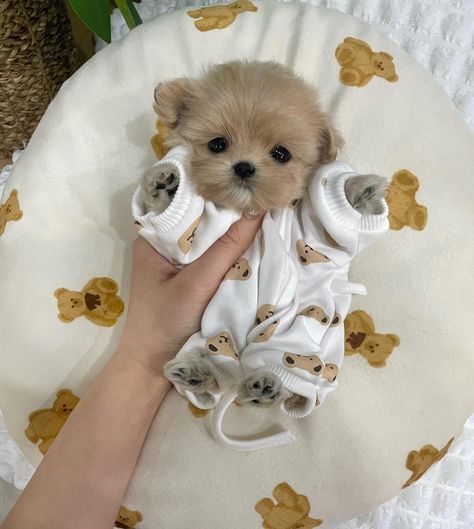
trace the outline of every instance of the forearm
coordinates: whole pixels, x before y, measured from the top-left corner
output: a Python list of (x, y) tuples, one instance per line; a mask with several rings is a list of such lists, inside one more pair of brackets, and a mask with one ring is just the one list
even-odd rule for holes
[(126, 354), (115, 355), (90, 386), (61, 431), (25, 490), (2, 526), (3, 529), (76, 529), (81, 526), (96, 529), (111, 529), (113, 523), (154, 415), (169, 388), (169, 383), (163, 378), (126, 359)]

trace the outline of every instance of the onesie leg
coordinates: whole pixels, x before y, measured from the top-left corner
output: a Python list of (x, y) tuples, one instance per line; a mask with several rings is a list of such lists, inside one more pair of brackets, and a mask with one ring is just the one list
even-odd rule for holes
[(163, 212), (169, 205), (175, 193), (178, 186), (179, 180), (172, 171), (165, 171), (158, 168), (151, 168), (145, 176), (143, 184), (144, 194), (144, 201), (147, 212), (152, 211), (157, 214)]
[(196, 393), (203, 393), (217, 387), (217, 382), (215, 377), (210, 368), (208, 363), (200, 359), (175, 360), (175, 359), (170, 361), (165, 365), (164, 372), (165, 376), (178, 387), (182, 390), (190, 391)]
[(253, 404), (263, 406), (269, 406), (284, 396), (288, 396), (286, 391), (283, 386), (279, 377), (271, 373), (261, 371), (252, 374), (243, 381), (236, 399), (240, 404)]

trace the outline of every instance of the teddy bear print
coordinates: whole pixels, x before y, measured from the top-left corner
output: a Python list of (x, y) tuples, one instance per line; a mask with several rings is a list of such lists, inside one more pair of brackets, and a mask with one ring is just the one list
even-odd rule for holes
[(418, 451), (414, 450), (409, 453), (406, 460), (406, 468), (413, 473), (412, 475), (402, 487), (403, 488), (407, 487), (417, 480), (435, 463), (441, 460), (445, 456), (448, 451), (450, 446), (454, 439), (453, 436), (444, 447), (439, 450), (432, 445), (431, 444), (425, 445)]
[(126, 506), (121, 505), (117, 514), (116, 519), (114, 524), (114, 528), (123, 529), (135, 529), (136, 525), (143, 520), (142, 514), (138, 511), (132, 511), (125, 507)]
[(56, 296), (59, 311), (58, 318), (65, 323), (69, 323), (81, 316), (85, 316), (88, 320), (97, 325), (109, 327), (114, 325), (124, 310), (124, 303), (118, 295), (118, 284), (113, 280), (106, 277), (97, 277), (89, 281), (81, 291), (72, 291), (65, 288), (59, 288), (54, 293), (55, 298)]
[(253, 12), (257, 11), (257, 7), (249, 0), (243, 0), (224, 5), (218, 5), (206, 7), (186, 12), (190, 17), (195, 19), (195, 25), (197, 29), (204, 32), (214, 29), (222, 29), (232, 24), (238, 15), (246, 11)]
[(368, 43), (352, 37), (347, 37), (337, 48), (335, 54), (337, 60), (341, 68), (339, 76), (341, 83), (348, 86), (364, 87), (375, 75), (390, 82), (395, 82), (399, 78), (396, 72), (392, 56), (385, 52), (374, 52), (368, 44)]
[(330, 326), (333, 327), (334, 327), (340, 324), (342, 320), (342, 319), (341, 315), (336, 312), (333, 318)]
[(305, 241), (301, 239), (296, 242), (296, 250), (298, 255), (298, 259), (301, 264), (306, 265), (317, 263), (328, 262), (329, 260), (326, 256), (316, 251), (310, 246), (304, 242)]
[[(273, 316), (275, 310), (275, 306), (270, 304), (264, 304), (257, 309), (256, 320), (256, 325), (259, 325)], [(279, 320), (274, 320), (266, 327), (262, 333), (258, 334), (254, 341), (254, 342), (258, 343), (266, 341), (272, 336), (277, 326), (278, 326)]]
[(322, 374), (322, 378), (326, 379), (328, 382), (333, 383), (336, 379), (339, 372), (339, 368), (336, 364), (328, 363), (326, 363)]
[(326, 314), (322, 308), (315, 305), (311, 305), (299, 312), (298, 315), (304, 316), (312, 318), (320, 323), (325, 326), (329, 324), (331, 320), (330, 316)]
[(162, 159), (167, 153), (170, 149), (165, 143), (170, 131), (170, 129), (158, 118), (156, 122), (156, 127), (157, 133), (151, 139), (151, 144), (158, 159)]
[(262, 518), (262, 527), (265, 529), (312, 529), (322, 524), (323, 520), (319, 519), (315, 519), (309, 516), (311, 508), (307, 497), (296, 493), (288, 483), (279, 483), (273, 491), (273, 496), (276, 501), (276, 505), (272, 498), (265, 498), (259, 501), (255, 506), (255, 510)]
[(234, 347), (232, 338), (227, 331), (223, 331), (219, 333), (219, 334), (208, 339), (205, 344), (205, 350), (209, 353), (215, 355), (221, 355), (230, 357), (238, 360), (238, 356), (236, 352)]
[(364, 357), (372, 367), (380, 368), (386, 366), (386, 360), (392, 352), (394, 347), (400, 345), (400, 340), (398, 336), (393, 334), (380, 334), (375, 332), (375, 326), (372, 318), (364, 311), (357, 310), (349, 314), (345, 321), (345, 356), (357, 354), (358, 353)]
[(419, 231), (424, 229), (427, 223), (428, 217), (427, 207), (421, 205), (416, 201), (415, 196), (419, 188), (419, 182), (417, 177), (407, 170), (400, 170), (394, 175), (390, 184), (386, 199), (389, 209), (389, 213), (388, 217), (390, 229), (395, 230), (399, 230), (405, 226)]
[(329, 233), (325, 228), (323, 231), (323, 234), (328, 245), (332, 246), (332, 247), (341, 249), (342, 247), (337, 242)]
[(287, 367), (292, 368), (297, 368), (302, 369), (310, 373), (310, 374), (319, 376), (323, 373), (324, 365), (320, 358), (316, 355), (308, 356), (292, 353), (287, 352), (283, 354), (283, 362)]
[(188, 402), (188, 408), (192, 415), (199, 418), (202, 417), (206, 416), (208, 414), (209, 410), (205, 409), (201, 409), (195, 406), (190, 402)]
[(224, 280), (242, 280), (240, 281), (248, 280), (251, 276), (252, 272), (249, 264), (247, 259), (243, 258), (239, 258), (231, 267), (228, 271), (224, 277)]
[(28, 418), (29, 424), (25, 432), (26, 437), (35, 444), (41, 441), (38, 447), (42, 454), (46, 454), (48, 450), (69, 416), (80, 400), (70, 389), (60, 389), (56, 394), (56, 399), (52, 407), (47, 409), (39, 409), (31, 413)]
[(201, 217), (198, 217), (186, 230), (179, 238), (177, 242), (178, 246), (183, 253), (186, 254), (189, 252), (193, 243), (197, 229), (200, 223)]
[(18, 197), (18, 191), (15, 189), (11, 191), (9, 196), (4, 204), (0, 204), (0, 236), (4, 233), (5, 229), (7, 223), (11, 221), (17, 221), (21, 219), (24, 214), (20, 208)]

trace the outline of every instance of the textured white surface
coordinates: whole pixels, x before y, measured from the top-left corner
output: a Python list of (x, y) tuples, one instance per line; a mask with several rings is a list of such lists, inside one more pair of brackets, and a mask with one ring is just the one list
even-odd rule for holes
[[(357, 17), (369, 23), (397, 43), (424, 66), (444, 88), (469, 124), (474, 128), (474, 0), (308, 0), (306, 3), (340, 11)], [(217, 0), (143, 0), (137, 7), (143, 19), (147, 20), (160, 14), (184, 7), (225, 3)], [(116, 40), (129, 31), (119, 12), (115, 10), (112, 16), (112, 39)], [(98, 43), (98, 48), (104, 47), (105, 43)], [(286, 3), (294, 0), (279, 0)]]
[[(474, 0), (425, 0), (421, 1), (383, 0), (311, 0), (311, 4), (335, 9), (364, 19), (399, 44), (429, 70), (444, 87), (470, 125), (474, 128)], [(450, 453), (421, 479), (397, 498), (384, 504), (370, 514), (341, 525), (338, 529), (472, 529), (474, 525), (474, 417), (467, 422), (463, 433), (452, 446)], [(0, 476), (20, 488), (27, 483), (33, 468), (24, 461), (5, 431), (0, 416)], [(197, 5), (220, 3), (215, 1), (188, 2), (177, 0), (156, 2), (144, 0), (139, 8), (144, 19), (188, 5)], [(123, 35), (127, 31), (117, 14), (113, 16), (113, 38)]]

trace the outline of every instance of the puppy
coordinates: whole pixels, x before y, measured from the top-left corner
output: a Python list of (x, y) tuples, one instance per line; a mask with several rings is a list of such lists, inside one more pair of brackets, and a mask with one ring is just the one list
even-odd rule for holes
[[(329, 117), (320, 107), (316, 90), (283, 65), (271, 62), (233, 62), (210, 67), (199, 79), (182, 78), (159, 84), (154, 91), (154, 107), (161, 120), (171, 130), (166, 142), (169, 147), (185, 145), (189, 152), (189, 175), (198, 194), (220, 206), (251, 214), (261, 211), (288, 207), (294, 199), (300, 198), (311, 177), (320, 165), (334, 160), (343, 143), (342, 138)], [(380, 198), (385, 195), (386, 181), (377, 175), (365, 175), (349, 179), (346, 184), (346, 194), (351, 205), (362, 213), (376, 213)], [(205, 391), (215, 383), (204, 361), (194, 360), (185, 362), (170, 361), (164, 370), (167, 377), (184, 389), (199, 392)], [(145, 206), (158, 215), (168, 206), (178, 185), (175, 174), (151, 169), (144, 178)], [(283, 396), (280, 380), (270, 373), (263, 373), (242, 384), (238, 398), (238, 402), (268, 405)]]

